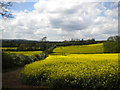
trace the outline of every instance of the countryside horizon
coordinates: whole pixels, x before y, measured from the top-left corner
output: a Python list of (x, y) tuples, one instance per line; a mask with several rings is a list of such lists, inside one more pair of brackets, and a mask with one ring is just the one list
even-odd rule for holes
[[(28, 2), (28, 0), (14, 0), (8, 0), (12, 2), (4, 2), (0, 1), (0, 35), (0, 53), (1, 57), (0, 66), (0, 79), (3, 78), (0, 82), (0, 88), (5, 89), (27, 89), (46, 89), (50, 90), (54, 89), (83, 90), (119, 90), (120, 88), (119, 80), (120, 80), (119, 62), (120, 46), (120, 36), (118, 32), (119, 30), (118, 24), (119, 16), (120, 3), (114, 0), (110, 0), (110, 2), (105, 1), (101, 0), (89, 0), (89, 2), (82, 0), (29, 0), (32, 2)], [(15, 1), (20, 1), (16, 3)]]

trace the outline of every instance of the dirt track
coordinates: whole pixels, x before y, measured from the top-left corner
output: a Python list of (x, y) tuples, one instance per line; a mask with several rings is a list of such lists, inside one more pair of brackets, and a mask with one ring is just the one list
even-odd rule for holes
[[(49, 87), (45, 86), (35, 86), (29, 85), (31, 86), (27, 85), (23, 85), (19, 80), (19, 76), (20, 72), (22, 69), (23, 68), (18, 68), (18, 69), (7, 72), (2, 73), (2, 84), (3, 90), (37, 90), (35, 89), (40, 90), (54, 90), (52, 88), (50, 89)], [(59, 89), (56, 90), (84, 90), (82, 89), (66, 89), (63, 88)]]
[(25, 89), (23, 88), (28, 89), (26, 88), (32, 89), (39, 88), (39, 90), (42, 89), (46, 89), (49, 87), (39, 86), (33, 86), (23, 85), (19, 80), (19, 74), (22, 69), (23, 68), (18, 68), (20, 69), (10, 71), (8, 72), (2, 73), (2, 85), (3, 89), (6, 88), (11, 88), (13, 90), (13, 88), (17, 90), (20, 89)]

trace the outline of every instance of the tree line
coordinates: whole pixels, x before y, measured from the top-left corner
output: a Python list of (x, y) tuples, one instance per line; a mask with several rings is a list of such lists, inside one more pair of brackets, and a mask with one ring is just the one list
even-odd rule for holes
[[(76, 45), (84, 45), (93, 44), (100, 43), (104, 43), (103, 45), (104, 51), (105, 53), (109, 52), (108, 53), (120, 52), (120, 44), (119, 46), (120, 40), (120, 36), (113, 36), (109, 37), (106, 41), (95, 41), (95, 39), (82, 40), (84, 39), (79, 40), (63, 41), (60, 42), (59, 40), (59, 42), (55, 41), (48, 41), (44, 40), (47, 38), (45, 37), (44, 39), (44, 37), (39, 41), (23, 40), (2, 40), (2, 47), (17, 47), (17, 49), (10, 50), (13, 51), (33, 51), (37, 50), (36, 51), (38, 50), (43, 51), (47, 51), (47, 49), (49, 49), (51, 47), (67, 46)], [(11, 51), (8, 49), (7, 49), (7, 50)]]
[(61, 41), (57, 42), (59, 41), (49, 41), (45, 40), (47, 39), (47, 37), (43, 37), (40, 41), (24, 40), (16, 40), (18, 39), (14, 40), (3, 40), (5, 39), (1, 40), (2, 42), (2, 46), (0, 47), (16, 47), (18, 48), (14, 50), (19, 51), (30, 51), (39, 50), (44, 51), (53, 46), (57, 46), (56, 47), (60, 46), (64, 46), (77, 45), (83, 45), (94, 44), (104, 42), (102, 41), (95, 41), (95, 39), (90, 39), (86, 40), (80, 39), (82, 40), (77, 40), (63, 41), (59, 42)]

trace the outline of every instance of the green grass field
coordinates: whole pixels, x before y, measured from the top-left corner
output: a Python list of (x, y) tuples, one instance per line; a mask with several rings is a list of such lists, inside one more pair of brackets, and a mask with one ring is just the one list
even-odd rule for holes
[(44, 60), (40, 61), (37, 61), (31, 64), (26, 65), (22, 71), (21, 74), (21, 78), (22, 82), (26, 84), (37, 85), (44, 85), (49, 86), (53, 88), (90, 88), (97, 89), (104, 88), (111, 89), (117, 88), (117, 90), (119, 86), (118, 81), (118, 54), (71, 54), (66, 56), (58, 55), (51, 55)]
[(86, 54), (99, 53), (103, 53), (103, 43), (99, 43), (101, 44), (96, 44), (84, 45), (80, 45), (68, 46), (62, 47), (58, 47), (53, 50), (54, 54), (79, 54), (83, 53)]
[(17, 54), (21, 54), (29, 56), (42, 53), (42, 51), (3, 51), (6, 53), (12, 53)]

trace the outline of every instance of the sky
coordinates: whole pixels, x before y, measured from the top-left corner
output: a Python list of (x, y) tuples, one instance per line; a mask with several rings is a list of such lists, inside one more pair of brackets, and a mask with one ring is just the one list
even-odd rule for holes
[(2, 37), (0, 38), (7, 39), (22, 39), (35, 40), (39, 40), (43, 37), (47, 37), (47, 40), (52, 41), (60, 41), (74, 39), (89, 39), (94, 38), (97, 40), (106, 40), (108, 37), (118, 35), (118, 3), (116, 2), (82, 2), (82, 0), (37, 0), (33, 2), (34, 1), (28, 2), (29, 1), (18, 2), (13, 2), (13, 6), (11, 7), (11, 11), (14, 16), (14, 18), (10, 19), (4, 19), (0, 18), (0, 30), (2, 33)]

